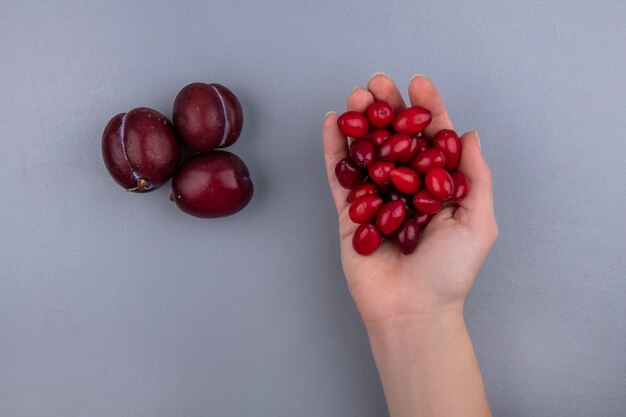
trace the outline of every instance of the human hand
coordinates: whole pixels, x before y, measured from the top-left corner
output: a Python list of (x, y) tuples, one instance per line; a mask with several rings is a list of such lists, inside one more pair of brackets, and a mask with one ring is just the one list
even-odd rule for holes
[[(347, 155), (347, 141), (337, 127), (337, 113), (329, 113), (324, 121), (323, 140), (328, 179), (338, 213), (342, 265), (351, 294), (368, 329), (390, 320), (416, 320), (429, 319), (448, 312), (462, 313), (463, 303), (476, 275), (498, 234), (493, 207), (491, 172), (481, 153), (479, 138), (475, 131), (461, 135), (462, 154), (458, 170), (467, 176), (470, 182), (470, 194), (456, 207), (446, 207), (434, 216), (426, 228), (421, 232), (420, 241), (415, 252), (407, 256), (401, 254), (389, 240), (382, 243), (379, 249), (369, 256), (357, 255), (352, 246), (352, 235), (358, 226), (349, 219), (347, 197), (349, 191), (340, 186), (334, 172), (336, 163)], [(432, 114), (432, 122), (423, 132), (429, 140), (441, 129), (454, 129), (440, 97), (432, 82), (423, 76), (415, 76), (410, 82), (408, 90), (411, 104), (428, 108)], [(369, 80), (367, 88), (356, 88), (347, 99), (347, 109), (362, 112), (375, 100), (386, 100), (397, 110), (407, 107), (394, 83), (386, 75), (378, 73)]]

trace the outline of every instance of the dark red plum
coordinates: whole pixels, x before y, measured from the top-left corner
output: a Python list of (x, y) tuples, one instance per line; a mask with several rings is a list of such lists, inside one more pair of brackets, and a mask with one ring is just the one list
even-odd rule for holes
[(243, 114), (241, 105), (234, 93), (225, 87), (219, 84), (192, 83), (183, 88), (178, 94), (173, 105), (173, 122), (179, 137), (189, 149), (199, 152), (219, 148), (227, 147), (233, 144), (239, 138), (243, 125)]
[(254, 191), (248, 168), (240, 158), (230, 152), (214, 150), (197, 154), (193, 156), (181, 166), (176, 173), (172, 182), (172, 198), (180, 209), (190, 215), (202, 218), (213, 218), (229, 216), (241, 210), (250, 202)]
[(101, 146), (104, 163), (107, 169), (116, 182), (129, 191), (140, 193), (152, 191), (160, 187), (172, 177), (181, 159), (181, 145), (177, 138), (172, 124), (163, 114), (148, 108), (137, 108), (126, 113), (122, 113), (113, 117), (104, 129)]

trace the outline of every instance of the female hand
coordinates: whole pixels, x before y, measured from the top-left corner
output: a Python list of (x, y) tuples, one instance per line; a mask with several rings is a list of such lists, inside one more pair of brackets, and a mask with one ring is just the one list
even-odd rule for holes
[[(336, 163), (347, 155), (347, 140), (337, 128), (337, 114), (331, 112), (324, 118), (323, 141), (329, 183), (338, 213), (341, 256), (343, 268), (351, 294), (366, 326), (375, 359), (381, 378), (391, 417), (440, 416), (486, 417), (491, 415), (483, 387), (482, 379), (463, 317), (464, 300), (487, 254), (499, 234), (493, 208), (491, 172), (481, 153), (479, 138), (475, 131), (461, 135), (462, 154), (458, 170), (470, 180), (470, 193), (457, 207), (446, 207), (433, 217), (421, 234), (418, 246), (411, 255), (404, 256), (387, 240), (370, 256), (357, 255), (352, 246), (352, 236), (357, 227), (348, 217), (347, 191), (339, 185), (334, 172)], [(411, 104), (430, 109), (433, 119), (423, 134), (430, 140), (440, 129), (454, 129), (434, 84), (426, 78), (418, 75), (411, 80), (408, 90)], [(386, 75), (378, 73), (369, 80), (367, 88), (356, 88), (347, 99), (347, 109), (362, 112), (375, 100), (386, 100), (398, 111), (406, 106), (395, 84)]]
[[(419, 243), (414, 253), (408, 256), (402, 255), (389, 240), (370, 256), (359, 256), (352, 247), (352, 235), (358, 226), (348, 218), (347, 190), (339, 185), (334, 172), (336, 163), (347, 155), (347, 141), (337, 127), (337, 114), (329, 113), (324, 122), (323, 139), (328, 178), (339, 216), (339, 229), (342, 264), (349, 288), (366, 325), (390, 319), (411, 316), (426, 316), (461, 307), (468, 291), (481, 265), (498, 234), (493, 208), (491, 172), (481, 154), (479, 139), (476, 131), (462, 135), (462, 154), (459, 169), (470, 180), (470, 194), (457, 208), (446, 207), (433, 218), (421, 234)], [(441, 129), (454, 129), (440, 97), (433, 83), (422, 76), (415, 76), (409, 84), (410, 104), (425, 107), (432, 112), (433, 120), (423, 133), (430, 139)], [(375, 74), (369, 81), (367, 89), (357, 87), (348, 98), (348, 109), (362, 112), (375, 100), (386, 100), (397, 110), (407, 107), (393, 81), (383, 74)]]

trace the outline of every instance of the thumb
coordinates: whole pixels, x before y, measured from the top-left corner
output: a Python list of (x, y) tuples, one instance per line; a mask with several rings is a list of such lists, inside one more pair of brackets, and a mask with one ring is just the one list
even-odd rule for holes
[(478, 234), (490, 240), (494, 240), (497, 236), (497, 227), (495, 219), (493, 203), (492, 178), (492, 173), (483, 156), (481, 150), (480, 140), (477, 131), (465, 133), (461, 136), (462, 152), (458, 170), (467, 177), (470, 183), (470, 189), (469, 194), (464, 200), (460, 202), (460, 208), (457, 212), (461, 218), (462, 221), (466, 221)]

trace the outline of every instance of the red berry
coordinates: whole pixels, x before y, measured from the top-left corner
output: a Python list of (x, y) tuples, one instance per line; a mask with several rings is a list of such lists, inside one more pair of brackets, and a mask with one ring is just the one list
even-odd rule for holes
[(386, 235), (390, 235), (401, 225), (405, 218), (407, 210), (403, 202), (399, 200), (391, 201), (384, 204), (378, 213), (376, 219), (376, 224), (382, 233)]
[(413, 204), (416, 210), (422, 213), (430, 215), (435, 214), (441, 210), (443, 206), (442, 200), (438, 199), (433, 196), (426, 190), (419, 190), (413, 197)]
[(371, 131), (368, 137), (374, 144), (378, 147), (386, 140), (392, 136), (391, 132), (389, 130), (385, 129), (378, 129)]
[(191, 215), (202, 218), (213, 218), (231, 215), (243, 209), (250, 201), (254, 192), (249, 172), (244, 162), (238, 157), (230, 152), (214, 150), (194, 155), (179, 168), (172, 181), (172, 197), (177, 206), (183, 211)]
[(431, 215), (417, 212), (415, 212), (412, 217), (413, 221), (418, 225), (420, 229), (424, 228), (429, 222), (432, 216)]
[(468, 195), (470, 190), (470, 186), (469, 181), (465, 175), (459, 172), (456, 172), (451, 175), (454, 185), (454, 190), (453, 195), (450, 202), (458, 203), (464, 199)]
[(355, 188), (351, 189), (347, 197), (347, 201), (351, 203), (360, 197), (367, 195), (377, 195), (378, 191), (376, 185), (369, 183), (365, 183), (360, 185)]
[(350, 146), (349, 152), (352, 159), (359, 167), (366, 168), (375, 159), (376, 151), (374, 144), (370, 141), (362, 138), (358, 138), (353, 141)]
[(381, 236), (380, 232), (375, 225), (370, 223), (368, 224), (361, 224), (354, 233), (352, 242), (354, 250), (359, 254), (365, 256), (372, 254), (380, 245), (381, 241)]
[(403, 157), (398, 160), (398, 163), (403, 164), (409, 164), (415, 157), (420, 151), (420, 144), (418, 138), (414, 137), (412, 138), (411, 139), (411, 143), (410, 147), (408, 151)]
[(446, 162), (445, 167), (448, 171), (452, 171), (457, 168), (461, 155), (462, 148), (460, 139), (455, 131), (446, 129), (438, 132), (433, 139), (433, 148), (441, 150), (445, 157)]
[(372, 162), (368, 167), (367, 170), (369, 176), (375, 183), (379, 185), (383, 185), (389, 182), (389, 174), (391, 170), (395, 168), (394, 162), (377, 161)]
[(173, 107), (173, 122), (180, 139), (193, 151), (207, 151), (212, 149), (230, 146), (239, 138), (243, 125), (243, 114), (241, 106), (236, 96), (225, 87), (219, 84), (192, 83), (183, 88), (176, 97)]
[(428, 149), (420, 153), (419, 153), (411, 163), (411, 167), (420, 174), (424, 175), (431, 169), (435, 167), (445, 167), (445, 157), (443, 153), (437, 149)]
[(158, 188), (170, 179), (174, 174), (180, 162), (182, 152), (181, 145), (177, 138), (172, 123), (162, 114), (154, 110), (146, 108), (138, 108), (125, 113), (119, 114), (112, 118), (104, 129), (101, 142), (102, 154), (106, 168), (115, 181), (127, 190), (139, 193), (152, 191)]
[(412, 135), (416, 135), (425, 129), (430, 123), (432, 119), (431, 112), (423, 107), (415, 106), (408, 108), (401, 111), (397, 114), (393, 122), (393, 127), (396, 133)]
[(369, 121), (374, 127), (381, 128), (386, 126), (392, 123), (394, 116), (394, 111), (390, 104), (385, 101), (376, 101), (368, 106), (367, 111), (367, 117)]
[(403, 134), (397, 134), (384, 141), (382, 145), (378, 148), (378, 156), (380, 160), (387, 161), (395, 161), (400, 159), (406, 155), (409, 151), (411, 147), (411, 137), (407, 135)]
[(358, 167), (350, 158), (346, 157), (338, 162), (335, 168), (335, 173), (339, 183), (343, 187), (349, 189), (353, 188), (361, 184), (364, 178), (364, 174), (362, 172)]
[(442, 200), (448, 200), (452, 197), (454, 190), (454, 183), (451, 176), (445, 169), (438, 167), (434, 167), (428, 171), (425, 177), (425, 184), (427, 189), (433, 196)]
[(373, 195), (367, 195), (359, 198), (350, 205), (349, 212), (349, 217), (353, 222), (361, 224), (370, 222), (376, 215), (383, 204), (383, 201), (381, 197)]
[(337, 122), (340, 132), (345, 136), (356, 138), (360, 138), (366, 136), (369, 130), (369, 125), (367, 120), (364, 115), (358, 112), (354, 111), (349, 111), (344, 113), (338, 118)]
[(418, 243), (419, 237), (419, 226), (412, 220), (406, 219), (400, 227), (396, 233), (394, 237), (394, 241), (399, 250), (405, 255), (408, 255), (414, 252)]
[(418, 191), (421, 187), (422, 183), (420, 176), (413, 170), (409, 168), (403, 167), (399, 167), (391, 171), (389, 175), (391, 181), (397, 190), (403, 193), (408, 194), (413, 194)]

